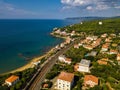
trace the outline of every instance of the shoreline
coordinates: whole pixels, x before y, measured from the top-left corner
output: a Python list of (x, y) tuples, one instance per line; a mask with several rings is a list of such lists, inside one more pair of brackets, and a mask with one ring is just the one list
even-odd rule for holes
[(54, 48), (55, 47), (52, 48), (45, 53), (45, 54), (35, 57), (34, 58), (30, 60), (31, 61), (22, 66), (13, 70), (9, 71), (5, 73), (1, 73), (0, 75), (5, 75), (6, 74), (18, 72), (23, 71), (27, 69), (32, 68), (34, 67), (33, 62), (35, 62), (39, 61), (43, 58), (48, 56), (49, 54), (53, 52)]
[[(50, 49), (51, 50), (46, 51), (46, 53), (42, 55), (35, 57), (34, 58), (30, 60), (31, 61), (22, 66), (13, 70), (3, 73), (0, 74), (0, 76), (3, 75), (11, 73), (20, 72), (30, 68), (33, 68), (34, 67), (33, 62), (35, 62), (39, 61), (43, 58), (49, 56), (49, 54), (53, 52), (55, 47), (55, 46)], [(66, 38), (67, 37), (62, 37), (58, 35), (55, 35), (51, 33), (49, 34), (57, 38), (61, 38), (65, 40)], [(64, 40), (63, 42), (65, 42)]]

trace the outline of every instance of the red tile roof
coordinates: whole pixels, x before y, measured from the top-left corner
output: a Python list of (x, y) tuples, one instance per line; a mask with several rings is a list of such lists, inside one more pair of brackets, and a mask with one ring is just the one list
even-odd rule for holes
[(7, 79), (5, 81), (12, 83), (13, 82), (18, 79), (19, 79), (19, 76), (11, 75), (13, 76), (11, 76)]
[(61, 72), (59, 76), (58, 75), (58, 79), (64, 80), (65, 81), (72, 82), (72, 81), (74, 78), (74, 74), (65, 72)]
[(90, 75), (85, 75), (84, 79), (84, 83), (85, 82), (90, 80), (98, 84), (98, 78), (96, 76)]

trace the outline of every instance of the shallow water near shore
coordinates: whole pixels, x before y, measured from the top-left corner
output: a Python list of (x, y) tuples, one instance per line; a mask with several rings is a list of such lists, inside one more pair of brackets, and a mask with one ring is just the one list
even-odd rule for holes
[(63, 39), (53, 37), (49, 34), (51, 33), (54, 27), (62, 27), (66, 25), (69, 25), (74, 23), (78, 23), (80, 21), (62, 20), (0, 20), (0, 74), (3, 73), (13, 70), (22, 66), (28, 63), (30, 59), (36, 56), (44, 54), (47, 51), (51, 48), (60, 43), (63, 42)]

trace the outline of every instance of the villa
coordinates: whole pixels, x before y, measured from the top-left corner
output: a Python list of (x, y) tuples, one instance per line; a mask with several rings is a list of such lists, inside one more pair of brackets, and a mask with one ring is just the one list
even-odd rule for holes
[(109, 53), (110, 54), (117, 54), (119, 52), (117, 50), (113, 50), (111, 49)]
[(13, 76), (11, 76), (5, 80), (5, 83), (9, 86), (11, 86), (15, 84), (19, 81), (19, 76), (11, 75)]
[(71, 58), (66, 58), (65, 55), (60, 55), (58, 58), (59, 61), (62, 62), (69, 64), (71, 64), (72, 60)]
[(65, 72), (61, 72), (57, 79), (57, 86), (58, 90), (71, 90), (72, 87), (74, 82), (74, 74)]
[(93, 57), (97, 55), (97, 52), (96, 51), (92, 51), (85, 56), (93, 56)]
[(105, 34), (100, 35), (102, 36), (100, 37), (105, 38), (109, 35), (105, 33)]
[(81, 72), (89, 72), (90, 60), (82, 59), (79, 64), (79, 66), (78, 71)]
[(80, 45), (76, 44), (75, 43), (74, 48), (78, 49), (80, 47), (78, 46)]
[(108, 63), (108, 58), (104, 58), (97, 61), (100, 65), (107, 65)]
[(108, 45), (107, 44), (103, 44), (102, 47), (101, 51), (107, 51), (108, 49)]
[(89, 50), (92, 50), (94, 48), (90, 45), (83, 45), (83, 47)]
[(90, 75), (85, 75), (84, 80), (84, 86), (88, 87), (87, 86), (91, 87), (95, 87), (93, 86), (98, 85), (98, 78), (96, 76)]

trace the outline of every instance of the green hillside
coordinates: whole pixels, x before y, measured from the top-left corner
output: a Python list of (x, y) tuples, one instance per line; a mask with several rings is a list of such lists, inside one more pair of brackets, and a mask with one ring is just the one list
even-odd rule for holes
[[(67, 28), (67, 32), (70, 32), (74, 30), (78, 32), (83, 32), (95, 34), (99, 35), (97, 34), (108, 33), (116, 33), (120, 32), (120, 18), (111, 18), (109, 19), (99, 20), (87, 21), (83, 21), (83, 24), (79, 24), (81, 23), (70, 26), (67, 26), (61, 29), (64, 30), (66, 28)], [(99, 25), (100, 20), (101, 21), (103, 24), (101, 25)]]

